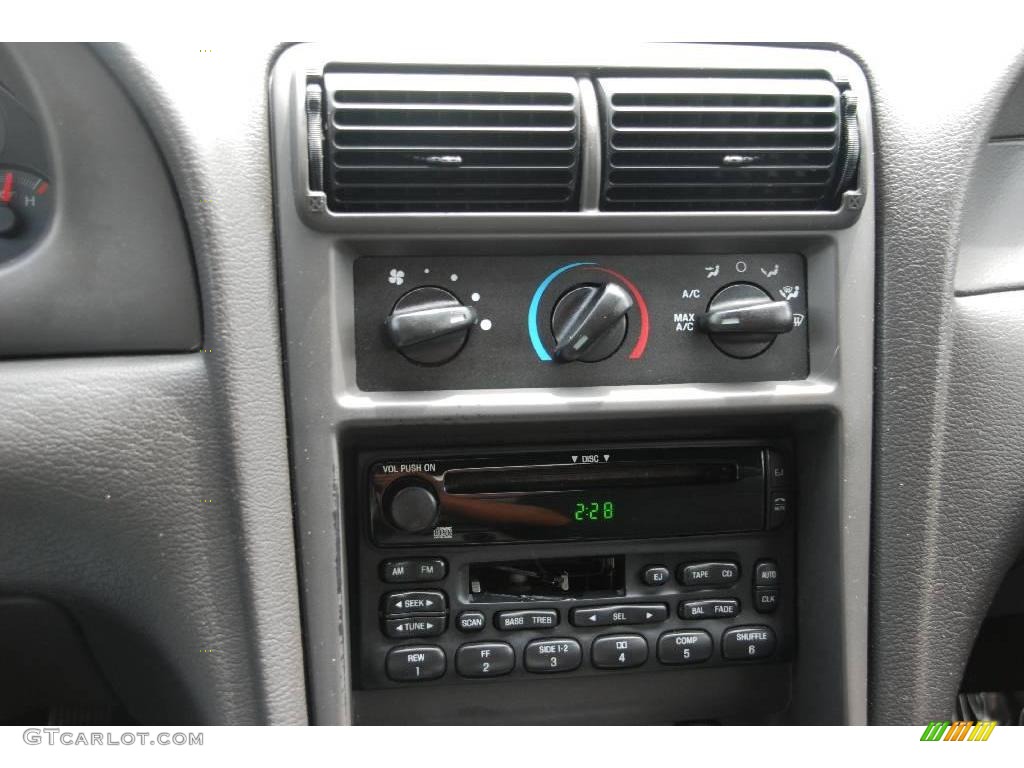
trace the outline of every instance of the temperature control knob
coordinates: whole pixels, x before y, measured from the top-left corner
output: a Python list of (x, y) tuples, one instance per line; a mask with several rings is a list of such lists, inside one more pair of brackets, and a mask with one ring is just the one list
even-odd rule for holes
[(713, 343), (724, 353), (735, 358), (751, 358), (766, 350), (779, 334), (786, 333), (794, 328), (794, 320), (789, 301), (774, 301), (766, 291), (751, 283), (734, 283), (723, 288), (714, 295), (705, 313), (698, 318), (698, 328), (708, 334)]
[(386, 322), (386, 331), (395, 348), (410, 361), (425, 365), (440, 365), (454, 358), (462, 349), (477, 318), (476, 309), (461, 304), (457, 297), (445, 289), (430, 286), (417, 288), (407, 293), (398, 300)]
[(554, 358), (561, 362), (583, 361), (594, 362), (606, 359), (619, 349), (626, 337), (628, 325), (627, 312), (633, 305), (633, 300), (629, 292), (618, 283), (610, 282), (602, 285), (589, 284), (576, 286), (567, 291), (558, 301), (552, 313), (552, 331), (555, 338)]

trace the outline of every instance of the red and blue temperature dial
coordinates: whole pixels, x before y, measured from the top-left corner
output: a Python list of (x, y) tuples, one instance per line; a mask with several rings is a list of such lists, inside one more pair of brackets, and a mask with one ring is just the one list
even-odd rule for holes
[[(581, 261), (562, 265), (547, 275), (537, 287), (530, 302), (527, 321), (530, 341), (540, 361), (549, 362), (559, 358), (564, 361), (576, 359), (570, 356), (557, 354), (557, 350), (549, 350), (542, 340), (540, 330), (540, 311), (545, 294), (555, 281), (570, 272), (578, 273), (582, 283), (588, 278), (595, 278), (615, 286), (616, 290), (628, 294), (628, 300), (624, 294), (619, 300), (618, 307), (635, 307), (639, 316), (639, 331), (636, 340), (628, 353), (628, 359), (639, 360), (645, 352), (649, 335), (649, 315), (646, 302), (642, 294), (630, 280), (617, 271), (601, 266), (595, 262)], [(570, 333), (566, 343), (571, 343), (571, 347), (581, 348), (596, 341), (578, 328), (575, 336)], [(595, 304), (606, 298), (595, 293), (588, 300)], [(608, 301), (614, 301), (616, 297), (612, 296)], [(562, 343), (556, 337), (556, 344)], [(600, 313), (600, 308), (595, 308), (596, 312)]]

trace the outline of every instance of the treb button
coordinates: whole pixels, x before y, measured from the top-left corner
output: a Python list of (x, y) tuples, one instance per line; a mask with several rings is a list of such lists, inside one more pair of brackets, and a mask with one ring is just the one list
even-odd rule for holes
[(510, 631), (553, 628), (559, 624), (558, 611), (551, 609), (535, 609), (531, 610), (507, 611), (498, 613), (495, 617), (495, 626), (502, 631)]

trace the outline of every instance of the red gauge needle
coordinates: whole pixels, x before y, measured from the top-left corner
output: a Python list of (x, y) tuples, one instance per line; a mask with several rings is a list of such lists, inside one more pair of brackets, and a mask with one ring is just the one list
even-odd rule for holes
[(12, 171), (8, 171), (5, 176), (2, 191), (0, 194), (0, 202), (7, 204), (11, 199), (13, 191), (14, 175)]

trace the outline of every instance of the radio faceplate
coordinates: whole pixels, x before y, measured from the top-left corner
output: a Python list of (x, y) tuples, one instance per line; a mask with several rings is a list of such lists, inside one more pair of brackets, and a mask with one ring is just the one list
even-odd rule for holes
[[(788, 662), (794, 650), (795, 569), (789, 448), (784, 443), (766, 442), (612, 446), (592, 454), (558, 450), (475, 452), (473, 456), (420, 452), (420, 458), (398, 461), (386, 456), (361, 456), (360, 473), (370, 481), (348, 521), (359, 533), (349, 540), (352, 556), (351, 605), (357, 616), (356, 683), (361, 690), (556, 678), (562, 674), (587, 678), (630, 671), (651, 673)], [(551, 497), (547, 510), (562, 510), (558, 532), (578, 524), (584, 532), (575, 537), (513, 542), (494, 516), (448, 541), (418, 534), (387, 535), (382, 501), (393, 483), (421, 482), (424, 475), (435, 478), (435, 491), (445, 496), (446, 478), (452, 489), (477, 493), (516, 509), (521, 498)], [(706, 520), (716, 506), (728, 525), (736, 509), (756, 505), (758, 525), (706, 535), (684, 535), (678, 526), (654, 539), (642, 519), (644, 494), (654, 488), (663, 502), (674, 495), (675, 517), (684, 516), (691, 498)], [(563, 503), (583, 485), (586, 491), (599, 489), (615, 503), (611, 519), (604, 519), (600, 500), (592, 520), (588, 503), (576, 521), (577, 508)], [(775, 514), (768, 529), (766, 510), (776, 496), (786, 500), (786, 515)], [(585, 454), (599, 457), (589, 463), (599, 468), (574, 475), (568, 471)], [(620, 520), (613, 534), (588, 534), (586, 528)], [(554, 482), (553, 468), (567, 488), (539, 487)]]

